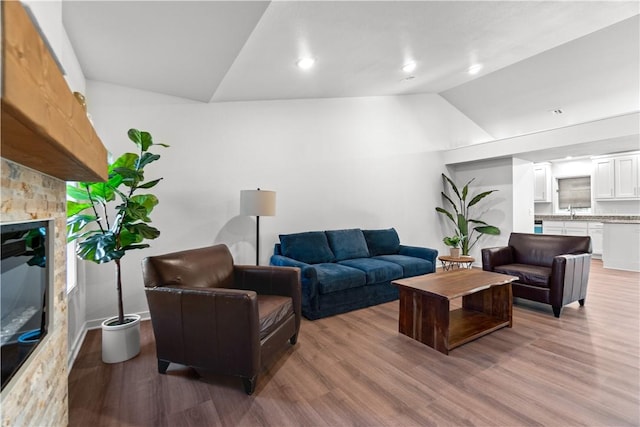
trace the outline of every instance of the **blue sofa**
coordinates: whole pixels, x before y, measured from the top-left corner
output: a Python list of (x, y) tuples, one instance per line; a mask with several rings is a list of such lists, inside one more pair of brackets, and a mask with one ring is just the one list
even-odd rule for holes
[(380, 230), (367, 230), (355, 229), (306, 232), (279, 236), (281, 242), (276, 244), (270, 264), (276, 266), (292, 266), (301, 268), (302, 288), (302, 314), (307, 318), (313, 320), (398, 299), (398, 289), (389, 283), (393, 280), (435, 272), (437, 250), (427, 248), (401, 245), (396, 230), (392, 228)]

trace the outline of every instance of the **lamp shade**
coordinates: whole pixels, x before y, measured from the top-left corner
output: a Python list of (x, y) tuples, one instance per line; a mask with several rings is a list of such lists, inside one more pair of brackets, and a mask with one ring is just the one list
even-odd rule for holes
[(240, 207), (240, 212), (242, 215), (255, 216), (275, 216), (275, 211), (276, 195), (275, 191), (255, 190), (241, 190)]

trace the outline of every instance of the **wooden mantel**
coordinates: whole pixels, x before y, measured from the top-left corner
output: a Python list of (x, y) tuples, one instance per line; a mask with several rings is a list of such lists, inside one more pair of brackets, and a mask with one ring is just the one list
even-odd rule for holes
[(0, 156), (65, 181), (105, 181), (107, 177), (107, 151), (87, 117), (85, 111), (72, 94), (54, 60), (20, 1), (2, 1), (2, 59), (1, 138)]

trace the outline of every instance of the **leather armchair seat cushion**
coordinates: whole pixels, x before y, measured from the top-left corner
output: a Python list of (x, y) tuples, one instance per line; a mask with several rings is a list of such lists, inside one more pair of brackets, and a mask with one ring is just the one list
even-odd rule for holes
[(259, 335), (261, 340), (266, 337), (274, 331), (287, 319), (294, 314), (292, 298), (278, 295), (262, 295), (258, 294), (257, 296), (259, 319)]
[(335, 260), (335, 256), (330, 247), (325, 232), (307, 232), (284, 235), (279, 236), (281, 243), (282, 252), (284, 256), (295, 259), (310, 264), (331, 262)]
[(371, 230), (362, 230), (364, 236), (369, 250), (370, 256), (372, 257), (380, 255), (385, 255), (398, 254), (400, 247), (400, 242), (398, 234), (394, 228), (389, 229)]
[(358, 269), (364, 272), (366, 276), (366, 284), (373, 284), (402, 278), (403, 274), (403, 268), (399, 265), (391, 262), (370, 258), (359, 258), (339, 261), (339, 264), (344, 265)]
[(547, 267), (533, 265), (519, 264), (506, 264), (494, 268), (494, 271), (499, 273), (516, 276), (519, 278), (518, 283), (540, 287), (549, 288), (551, 272), (551, 268)]
[(333, 230), (325, 232), (331, 249), (335, 256), (335, 260), (338, 261), (357, 258), (369, 257), (369, 251), (362, 230), (358, 229), (349, 229), (345, 230)]
[(411, 277), (430, 273), (434, 271), (433, 263), (427, 260), (410, 256), (402, 255), (380, 255), (373, 258), (376, 259), (391, 262), (400, 265), (403, 270), (403, 277)]
[(366, 284), (366, 276), (363, 271), (340, 264), (329, 263), (315, 264), (318, 281), (318, 293), (325, 294), (363, 286)]

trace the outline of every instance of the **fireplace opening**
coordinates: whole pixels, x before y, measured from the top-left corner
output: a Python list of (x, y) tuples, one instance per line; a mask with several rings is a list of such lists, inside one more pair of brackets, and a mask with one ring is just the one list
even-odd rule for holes
[(20, 223), (1, 224), (1, 251), (0, 298), (1, 302), (0, 313), (0, 333), (2, 390), (28, 359), (47, 334), (49, 325), (49, 304), (52, 284), (51, 269), (52, 240), (53, 221), (32, 221)]

